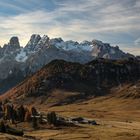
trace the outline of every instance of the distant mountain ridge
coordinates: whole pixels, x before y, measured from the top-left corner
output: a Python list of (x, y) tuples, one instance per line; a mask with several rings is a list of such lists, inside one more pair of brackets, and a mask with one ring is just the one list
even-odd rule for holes
[[(51, 39), (46, 35), (45, 34), (42, 38), (41, 36), (37, 34), (33, 34), (25, 47), (21, 47), (19, 42), (18, 37), (12, 37), (9, 42), (9, 43), (4, 45), (2, 48), (0, 46), (0, 93), (2, 93), (14, 86), (28, 76), (34, 73), (48, 63), (55, 59), (62, 59), (67, 61), (83, 63), (86, 63), (96, 58), (100, 58), (115, 59), (113, 60), (120, 59), (127, 59), (130, 57), (135, 57), (132, 55), (124, 52), (120, 50), (118, 46), (114, 47), (110, 46), (110, 44), (101, 42), (101, 41), (96, 40), (90, 41), (84, 41), (80, 43), (71, 40), (69, 41), (64, 41), (60, 38), (57, 38)], [(15, 77), (17, 78), (12, 78)]]

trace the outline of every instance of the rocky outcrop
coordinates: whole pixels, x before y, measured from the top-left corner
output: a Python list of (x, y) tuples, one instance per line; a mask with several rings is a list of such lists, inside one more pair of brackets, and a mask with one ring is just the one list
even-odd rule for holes
[(9, 44), (7, 44), (13, 48), (18, 49), (20, 48), (20, 45), (18, 37), (12, 37), (10, 40)]
[(20, 45), (18, 37), (12, 37), (9, 42), (9, 43), (4, 45), (2, 50), (4, 51), (2, 51), (4, 56), (7, 55), (11, 54), (11, 55), (16, 51), (18, 50), (16, 49), (20, 49)]

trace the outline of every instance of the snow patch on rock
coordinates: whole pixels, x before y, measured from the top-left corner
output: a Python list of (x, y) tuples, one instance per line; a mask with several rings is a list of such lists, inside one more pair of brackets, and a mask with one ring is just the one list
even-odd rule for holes
[(28, 56), (27, 56), (25, 51), (22, 49), (21, 50), (17, 55), (15, 58), (16, 61), (19, 62), (25, 62), (28, 58)]
[(9, 72), (9, 74), (12, 74), (13, 73), (11, 69)]

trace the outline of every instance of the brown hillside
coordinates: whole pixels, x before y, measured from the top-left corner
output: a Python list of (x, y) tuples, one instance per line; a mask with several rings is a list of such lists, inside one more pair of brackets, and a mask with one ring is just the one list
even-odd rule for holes
[[(68, 62), (61, 60), (55, 60), (50, 63), (43, 68), (34, 75), (30, 77), (17, 86), (6, 93), (0, 97), (2, 99), (6, 98), (17, 99), (21, 98), (22, 99), (32, 97), (47, 97), (47, 98), (52, 96), (51, 93), (56, 89), (63, 90), (69, 92), (74, 92), (77, 94), (74, 94), (74, 99), (77, 98), (84, 98), (88, 96), (97, 96), (104, 95), (110, 93), (110, 89), (124, 84), (127, 83), (133, 83), (138, 80), (139, 80), (140, 76), (140, 61), (136, 60), (130, 60), (114, 61), (110, 60), (98, 59), (84, 65), (78, 63), (74, 63)], [(128, 97), (132, 95), (130, 91), (129, 95), (125, 95), (125, 91), (124, 93), (124, 97)], [(139, 94), (135, 97), (139, 98)], [(118, 92), (120, 91), (119, 89)]]

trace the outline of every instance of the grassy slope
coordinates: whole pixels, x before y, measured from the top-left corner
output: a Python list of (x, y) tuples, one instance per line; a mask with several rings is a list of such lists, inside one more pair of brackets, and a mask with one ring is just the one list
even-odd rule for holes
[[(139, 99), (123, 99), (110, 96), (106, 96), (108, 97), (101, 97), (82, 102), (76, 103), (69, 105), (59, 106), (48, 108), (44, 105), (38, 106), (38, 108), (44, 112), (46, 112), (51, 110), (55, 111), (60, 115), (67, 117), (81, 116), (84, 117), (91, 119), (95, 119), (100, 125), (99, 126), (81, 125), (81, 127), (77, 128), (66, 128), (55, 130), (46, 130), (34, 131), (30, 134), (32, 135), (45, 140), (51, 138), (57, 140), (72, 140), (70, 139), (83, 140), (87, 139), (90, 140), (121, 140), (138, 140), (140, 137), (140, 108)], [(28, 131), (27, 134), (29, 134)]]
[[(37, 136), (38, 137), (40, 135), (47, 139), (52, 138), (56, 139), (57, 140), (72, 140), (70, 139), (82, 140), (86, 139), (93, 140), (93, 139), (98, 140), (110, 140), (108, 139), (115, 140), (139, 140), (140, 136), (140, 100), (139, 98), (135, 98), (139, 93), (139, 86), (139, 82), (135, 85), (137, 86), (131, 85), (124, 85), (123, 88), (113, 89), (114, 94), (109, 95), (107, 96), (90, 99), (86, 101), (79, 102), (67, 105), (51, 107), (47, 108), (46, 105), (42, 105), (38, 106), (37, 107), (44, 112), (51, 111), (55, 111), (60, 115), (67, 117), (71, 117), (80, 116), (85, 117), (90, 119), (94, 119), (101, 125), (97, 126), (82, 125), (82, 127), (78, 128), (73, 128), (57, 130), (46, 130), (35, 132), (32, 133), (33, 136)], [(127, 98), (126, 97), (121, 95), (125, 92), (123, 91), (128, 91), (124, 93), (130, 95), (130, 91), (133, 91), (131, 95), (131, 97)], [(134, 88), (135, 90), (137, 92), (134, 92)]]
[[(140, 105), (139, 103), (140, 99), (126, 98), (119, 97), (119, 93), (118, 92), (116, 97), (116, 94), (90, 99), (86, 101), (76, 102), (72, 104), (59, 106), (49, 107), (45, 104), (36, 103), (36, 107), (41, 111), (47, 113), (45, 112), (52, 111), (56, 111), (59, 115), (67, 117), (81, 116), (87, 118), (96, 120), (100, 125), (98, 126), (82, 125), (79, 127), (64, 128), (54, 129), (44, 129), (35, 131), (31, 130), (29, 131), (25, 131), (25, 134), (28, 135), (33, 136), (41, 140), (47, 140), (51, 139), (58, 140), (86, 140), (84, 139), (91, 140), (139, 140), (140, 136)], [(0, 134), (0, 138), (4, 137), (3, 139), (9, 136), (12, 140), (12, 136), (16, 140), (20, 139), (24, 139), (25, 140), (25, 138), (21, 138), (15, 137), (13, 136)], [(56, 101), (54, 96), (54, 99), (52, 99)]]

